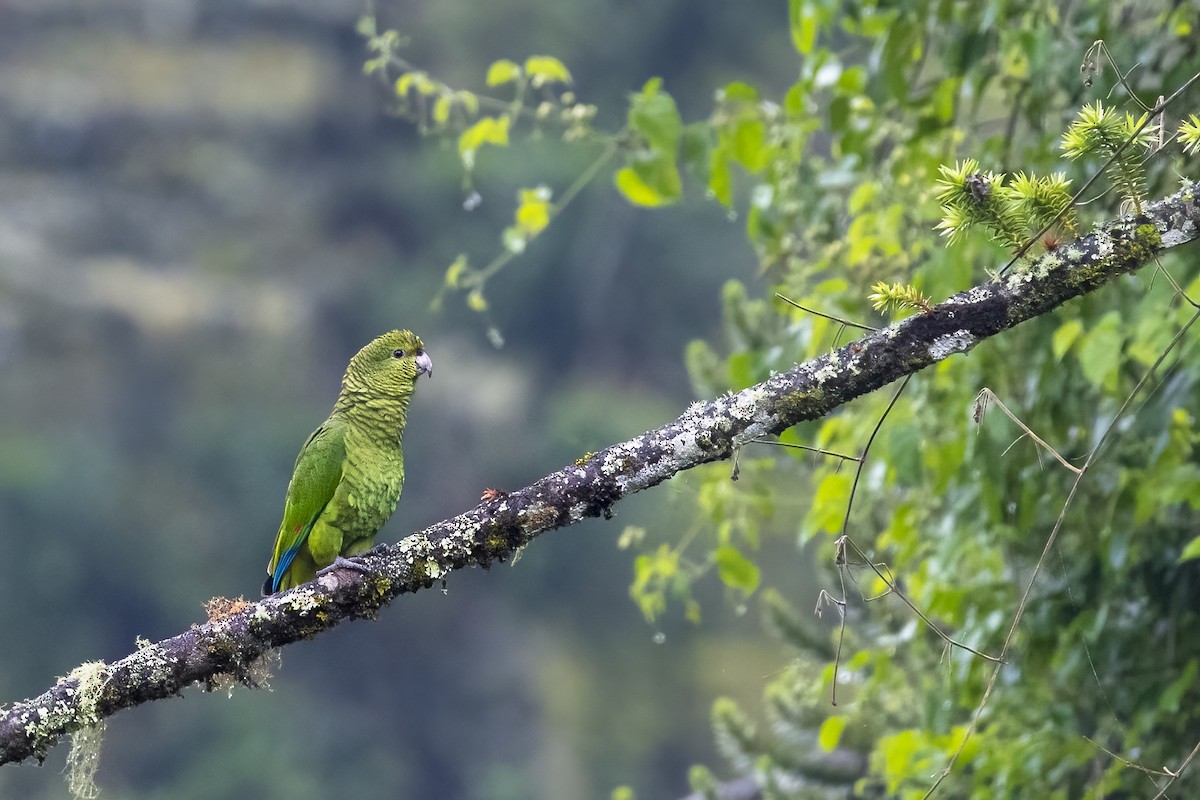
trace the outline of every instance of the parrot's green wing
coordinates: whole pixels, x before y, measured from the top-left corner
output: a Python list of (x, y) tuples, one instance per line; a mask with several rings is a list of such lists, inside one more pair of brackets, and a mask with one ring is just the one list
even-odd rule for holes
[(268, 567), (268, 578), (263, 588), (264, 594), (277, 592), (297, 555), (305, 544), (315, 522), (332, 498), (341, 479), (345, 457), (345, 421), (335, 414), (329, 418), (311, 435), (298, 456), (287, 492), (283, 519), (278, 533), (273, 556)]

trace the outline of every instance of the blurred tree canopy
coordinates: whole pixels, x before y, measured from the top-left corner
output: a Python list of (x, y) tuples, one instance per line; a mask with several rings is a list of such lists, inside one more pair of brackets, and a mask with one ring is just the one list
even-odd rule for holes
[[(622, 541), (640, 549), (631, 593), (649, 619), (678, 599), (691, 619), (701, 615), (691, 590), (697, 578), (714, 571), (735, 598), (754, 595), (763, 582), (756, 558), (767, 519), (803, 543), (843, 534), (823, 602), (845, 616), (835, 649), (790, 607), (787, 584), (773, 586), (764, 605), (772, 627), (800, 651), (799, 660), (766, 686), (762, 732), (735, 703), (722, 699), (713, 708), (718, 743), (737, 773), (752, 773), (766, 796), (924, 796), (943, 765), (937, 788), (951, 796), (1104, 796), (1151, 791), (1195, 755), (1196, 651), (1198, 472), (1190, 327), (1200, 289), (1192, 258), (1163, 259), (1161, 277), (1137, 279), (1051, 315), (915, 379), (879, 429), (860, 485), (838, 454), (860, 454), (889, 399), (879, 396), (781, 437), (788, 454), (744, 452), (736, 486), (716, 467), (699, 489), (699, 526), (683, 537), (631, 528)], [(1057, 248), (1080, 230), (1078, 216), (1138, 212), (1147, 192), (1166, 192), (1177, 176), (1194, 177), (1196, 72), (1195, 9), (1185, 4), (997, 3), (827, 4), (795, 1), (787, 6), (800, 77), (786, 89), (737, 81), (718, 87), (709, 116), (686, 123), (668, 84), (655, 77), (631, 96), (625, 125), (613, 133), (591, 125), (598, 112), (566, 88), (528, 101), (528, 92), (572, 81), (563, 63), (547, 58), (492, 63), (486, 83), (516, 89), (497, 114), (391, 54), (391, 44), (370, 29), (379, 57), (367, 70), (394, 71), (398, 101), (429, 131), (455, 133), (468, 180), (482, 146), (508, 147), (511, 130), (530, 118), (535, 137), (557, 124), (565, 141), (600, 142), (597, 167), (635, 207), (659, 208), (700, 192), (741, 219), (760, 266), (760, 284), (788, 304), (757, 300), (737, 281), (723, 290), (725, 347), (693, 342), (686, 357), (696, 394), (705, 397), (751, 385), (845, 337), (847, 324), (893, 303), (921, 308), (1004, 264)], [(573, 198), (574, 185), (557, 206), (547, 188), (522, 192), (498, 260), (477, 270), (461, 255), (445, 277), (482, 314), (488, 281)], [(1104, 178), (1077, 211), (1070, 196), (1103, 168)], [(718, 797), (712, 772), (696, 768), (692, 788)], [(1151, 108), (1179, 90), (1171, 112), (1151, 118)], [(1002, 647), (1003, 666), (979, 656)], [(1169, 790), (1187, 793), (1194, 776)]]
[[(458, 392), (505, 399), (450, 402), (424, 444), (429, 483), (410, 485), (404, 504), (453, 484), (417, 514), (446, 514), (498, 474), (528, 476), (667, 418), (683, 381), (679, 349), (696, 397), (740, 389), (847, 339), (846, 323), (882, 324), (870, 297), (881, 282), (935, 301), (979, 281), (1013, 257), (1012, 226), (970, 225), (947, 209), (947, 184), (983, 199), (1061, 172), (1073, 191), (1104, 166), (1097, 146), (1064, 161), (1062, 136), (1097, 101), (1134, 121), (1200, 71), (1193, 6), (1181, 2), (791, 3), (751, 10), (734, 4), (668, 2), (632, 15), (591, 3), (380, 9), (378, 23), (288, 8), (255, 18), (178, 3), (138, 19), (99, 15), (72, 24), (101, 31), (41, 62), (30, 43), (0, 88), (15, 113), (5, 155), (25, 192), (44, 192), (73, 169), (88, 175), (82, 206), (8, 230), (5, 315), (23, 378), (4, 387), (22, 413), (3, 428), (2, 495), (10, 529), (46, 532), (15, 550), (44, 587), (5, 601), (4, 630), (18, 630), (30, 595), (49, 618), (72, 615), (44, 586), (187, 611), (201, 598), (255, 582), (213, 582), (208, 565), (226, 565), (224, 533), (270, 528), (288, 449), (325, 400), (290, 404), (322, 370), (402, 311), (415, 316), (435, 296), (455, 324), (505, 342), (504, 357), (533, 363), (507, 382), (488, 350), (455, 346), (477, 372), (454, 380)], [(151, 742), (104, 762), (99, 783), (132, 796), (325, 796), (331, 786), (369, 796), (543, 797), (684, 794), (687, 763), (692, 790), (718, 797), (718, 780), (750, 775), (764, 797), (923, 796), (952, 757), (940, 796), (1053, 797), (1151, 796), (1197, 747), (1197, 504), (1195, 338), (1175, 338), (1196, 312), (1198, 272), (1188, 251), (914, 377), (872, 437), (892, 395), (868, 396), (828, 418), (791, 429), (779, 442), (855, 457), (872, 441), (856, 490), (855, 464), (791, 447), (747, 446), (734, 484), (727, 464), (690, 478), (685, 503), (658, 503), (630, 521), (619, 543), (634, 553), (631, 609), (687, 638), (698, 675), (684, 679), (602, 620), (577, 633), (518, 632), (555, 588), (601, 603), (618, 581), (577, 565), (617, 563), (605, 541), (533, 548), (514, 573), (535, 575), (490, 640), (483, 580), (461, 579), (469, 602), (461, 615), (417, 598), (398, 645), (371, 628), (331, 662), (288, 660), (272, 697), (236, 695), (240, 720), (172, 707), (139, 723), (149, 732), (188, 712), (201, 730), (150, 769)], [(1162, 138), (1139, 143), (1140, 183), (1108, 170), (1075, 210), (1083, 227), (1197, 175), (1187, 124), (1197, 93), (1188, 90), (1156, 121)], [(173, 623), (116, 607), (111, 624), (37, 633), (37, 656), (0, 684), (8, 698), (33, 692), (53, 672)], [(474, 654), (496, 667), (464, 678), (487, 711), (477, 725), (393, 725), (362, 706), (456, 713), (435, 673)], [(405, 661), (429, 630), (448, 640), (422, 655), (415, 681), (355, 672), (350, 660)], [(138, 540), (115, 532), (152, 520), (183, 530), (204, 563), (172, 566), (177, 539)], [(784, 668), (763, 642), (741, 642), (737, 616), (752, 604), (795, 656)], [(127, 74), (82, 80), (79, 65), (116, 45)], [(134, 371), (84, 346), (100, 327), (138, 361)], [(695, 747), (697, 711), (716, 692), (711, 714), (718, 754)], [(175, 133), (134, 154), (122, 137), (146, 121)], [(538, 688), (497, 703), (492, 687), (534, 669)], [(435, 220), (462, 206), (451, 246), (430, 244)], [(65, 27), (49, 11), (9, 11), (31, 31)], [(265, 403), (249, 419), (228, 388), (249, 383)], [(61, 796), (25, 775), (0, 777), (24, 796)], [(1031, 251), (1052, 250), (1074, 234), (1063, 216)], [(219, 352), (197, 372), (180, 359), (198, 341)], [(238, 550), (238, 571), (254, 575), (266, 541)], [(299, 351), (314, 358), (299, 374), (263, 368)], [(623, 765), (650, 748), (661, 755), (653, 770), (631, 775)], [(732, 662), (757, 668), (733, 686), (711, 676)], [(816, 602), (822, 586), (835, 602), (818, 621), (794, 611)], [(150, 182), (171, 212), (143, 223)], [(718, 289), (741, 249), (758, 266)], [(104, 311), (88, 324), (58, 322), (71, 305)], [(414, 141), (405, 119), (446, 144), (426, 170), (432, 140)], [(79, 485), (69, 506), (60, 501), (76, 469), (104, 477)], [(167, 443), (186, 456), (166, 474), (154, 454)], [(606, 697), (634, 677), (636, 701), (614, 707)], [(422, 253), (428, 266), (393, 272), (397, 253)], [(97, 508), (107, 535), (55, 539), (50, 532), (98, 529)], [(1027, 428), (983, 406), (985, 387)], [(1167, 791), (1187, 797), (1199, 780), (1188, 770)], [(552, 741), (559, 730), (584, 731), (567, 754)], [(947, 642), (946, 636), (988, 655), (1006, 651), (1003, 667)], [(256, 232), (275, 224), (292, 234), (260, 245)], [(1065, 470), (1026, 429), (1086, 473)], [(400, 115), (356, 127), (372, 106)], [(719, 295), (721, 326), (698, 324)], [(182, 40), (191, 63), (163, 68)], [(245, 51), (230, 45), (230, 32), (258, 35)], [(551, 383), (540, 404), (525, 398), (542, 377)], [(172, 265), (174, 243), (204, 244)], [(821, 564), (813, 581), (795, 546)]]

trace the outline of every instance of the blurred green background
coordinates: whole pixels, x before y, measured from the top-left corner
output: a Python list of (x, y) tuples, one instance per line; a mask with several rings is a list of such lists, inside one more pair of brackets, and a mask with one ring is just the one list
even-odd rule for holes
[[(755, 278), (741, 226), (714, 205), (687, 204), (652, 215), (634, 213), (605, 179), (596, 183), (488, 289), (492, 318), (507, 344), (493, 349), (483, 320), (451, 297), (440, 314), (428, 308), (446, 267), (461, 251), (480, 264), (495, 253), (518, 186), (541, 180), (560, 193), (590, 154), (542, 145), (516, 170), (510, 153), (502, 170), (481, 153), (474, 182), (484, 202), (468, 213), (455, 147), (417, 136), (411, 124), (388, 117), (384, 88), (361, 75), (360, 2), (137, 0), (0, 0), (0, 642), (0, 701), (32, 697), (83, 661), (127, 655), (138, 636), (158, 640), (202, 619), (207, 598), (257, 594), (296, 450), (331, 406), (345, 362), (365, 341), (394, 326), (411, 327), (424, 337), (438, 369), (416, 396), (405, 441), (410, 477), (398, 513), (380, 536), (387, 541), (473, 506), (484, 487), (517, 488), (582, 455), (670, 420), (692, 399), (681, 355), (687, 340), (717, 336), (720, 286), (728, 277)], [(644, 797), (684, 796), (689, 763), (715, 760), (707, 709), (718, 692), (755, 705), (763, 685), (787, 658), (761, 636), (755, 614), (743, 614), (710, 585), (702, 627), (673, 615), (648, 626), (628, 597), (632, 555), (615, 547), (623, 526), (685, 526), (695, 499), (687, 476), (620, 505), (617, 518), (547, 535), (515, 564), (453, 574), (447, 589), (402, 598), (375, 623), (359, 622), (287, 649), (270, 691), (188, 695), (121, 713), (109, 723), (98, 780), (108, 798), (590, 798), (629, 783)], [(721, 0), (647, 2), (378, 2), (379, 21), (413, 37), (405, 56), (449, 83), (477, 89), (489, 62), (541, 53), (562, 57), (577, 78), (576, 92), (619, 127), (627, 93), (660, 74), (688, 119), (708, 112), (713, 87), (738, 78), (784, 88), (795, 76), (782, 3), (750, 8)], [(66, 798), (64, 745), (44, 765), (0, 768), (0, 798)], [(803, 558), (785, 546), (774, 570), (802, 573)]]

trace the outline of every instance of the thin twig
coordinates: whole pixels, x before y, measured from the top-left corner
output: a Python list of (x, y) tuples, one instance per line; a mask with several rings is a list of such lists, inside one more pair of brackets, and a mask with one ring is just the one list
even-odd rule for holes
[(852, 456), (807, 445), (764, 439), (760, 437), (752, 440), (747, 444), (753, 444), (755, 443), (788, 448), (799, 449), (830, 457), (847, 461), (857, 462), (861, 460), (861, 456)]
[(1126, 91), (1128, 96), (1146, 112), (1152, 110), (1138, 98), (1128, 81), (1128, 77), (1141, 66), (1140, 62), (1135, 64), (1123, 74), (1113, 58), (1103, 39), (1099, 39), (1094, 42), (1085, 55), (1094, 51), (1103, 55), (1108, 62), (1110, 67), (1116, 76), (1117, 82), (1109, 91), (1105, 98), (1110, 98), (1117, 85), (1122, 86)]
[(1127, 767), (1140, 771), (1150, 776), (1174, 777), (1177, 775), (1166, 770), (1153, 770), (1126, 758), (1110, 750), (1102, 745), (1094, 739), (1084, 734), (1083, 739), (1115, 760), (1119, 761)]
[(1080, 474), (1082, 470), (1069, 463), (1065, 458), (1038, 436), (1013, 413), (1007, 407), (991, 389), (984, 387), (976, 397), (975, 404), (977, 412), (975, 416), (976, 423), (980, 424), (984, 413), (989, 402), (993, 402), (1030, 438), (1053, 456), (1063, 466), (1076, 475)]
[(1200, 754), (1200, 741), (1196, 744), (1181, 764), (1178, 769), (1173, 772), (1163, 769), (1170, 777), (1168, 781), (1151, 800), (1157, 800), (1164, 797), (1167, 790), (1182, 774), (1187, 768)]
[(858, 464), (847, 503), (847, 507), (843, 522), (842, 531), (844, 537), (847, 533), (852, 507), (860, 479), (866, 464), (866, 459), (873, 442), (887, 417), (890, 413), (911, 379), (911, 375), (907, 375), (903, 380), (897, 390), (893, 395), (886, 408), (876, 423), (859, 458)]
[(775, 297), (783, 301), (804, 312), (839, 323), (845, 326), (854, 328), (865, 331), (872, 332), (879, 329), (863, 324), (854, 322), (847, 319), (806, 307), (777, 292), (776, 291)]
[[(841, 606), (844, 610), (847, 595), (844, 576), (841, 569), (847, 564), (845, 546), (849, 540), (847, 530), (855, 493), (871, 446), (884, 421), (890, 413), (909, 382), (911, 376), (906, 376), (894, 394), (878, 420), (858, 458), (858, 464), (847, 503), (841, 534), (835, 543), (835, 562), (839, 567), (839, 579), (841, 583)], [(835, 654), (831, 700), (832, 705), (837, 706), (838, 675), (840, 668), (840, 660), (845, 634), (845, 614), (843, 613), (839, 627), (838, 638)]]
[(869, 560), (864, 552), (847, 536), (846, 544), (858, 554), (862, 563), (871, 568), (880, 579), (888, 586), (890, 593), (894, 594), (899, 598), (940, 638), (948, 645), (959, 648), (979, 657), (997, 664), (1001, 663), (1001, 658), (993, 656), (973, 648), (954, 639), (944, 632), (910, 600), (889, 575), (884, 575), (877, 565)]

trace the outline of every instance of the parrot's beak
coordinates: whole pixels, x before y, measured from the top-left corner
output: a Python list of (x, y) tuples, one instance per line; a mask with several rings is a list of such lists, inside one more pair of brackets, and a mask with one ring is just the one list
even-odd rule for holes
[(433, 368), (433, 364), (431, 359), (427, 352), (422, 351), (414, 357), (418, 370), (418, 375), (425, 374), (432, 377)]

